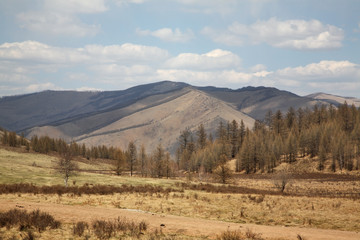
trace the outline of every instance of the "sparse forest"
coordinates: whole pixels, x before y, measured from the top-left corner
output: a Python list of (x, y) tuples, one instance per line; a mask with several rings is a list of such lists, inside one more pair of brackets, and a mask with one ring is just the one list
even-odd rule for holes
[[(201, 239), (219, 234), (217, 239), (289, 239), (293, 239), (294, 230), (298, 231), (298, 239), (309, 239), (314, 236), (314, 228), (322, 229), (320, 236), (333, 236), (335, 228), (344, 239), (358, 239), (359, 219), (359, 172), (355, 171), (359, 169), (360, 123), (360, 109), (344, 104), (337, 108), (330, 106), (316, 106), (312, 109), (289, 109), (285, 114), (279, 111), (275, 113), (268, 112), (264, 122), (257, 121), (252, 129), (247, 129), (242, 121), (220, 122), (213, 132), (205, 132), (206, 126), (200, 124), (194, 132), (187, 129), (180, 132), (176, 154), (172, 157), (160, 143), (155, 149), (147, 149), (130, 141), (125, 149), (103, 146), (91, 147), (73, 142), (69, 143), (61, 139), (34, 136), (30, 140), (0, 128), (0, 160), (3, 168), (1, 176), (0, 192), (2, 207), (7, 211), (0, 211), (0, 215), (9, 223), (9, 213), (22, 213), (25, 219), (30, 219), (25, 230), (20, 230), (23, 222), (18, 214), (12, 214), (13, 224), (0, 228), (0, 234), (10, 239), (25, 236), (48, 239), (50, 235), (55, 239), (86, 237), (97, 239), (125, 238), (130, 239), (178, 239)], [(46, 223), (39, 218), (39, 224), (23, 212), (13, 212), (18, 208), (29, 211), (31, 217), (33, 210), (28, 202), (35, 208), (48, 210), (57, 219), (62, 220), (66, 213), (77, 217), (69, 223), (61, 221), (61, 230), (44, 225), (44, 230), (39, 231), (33, 226)], [(133, 217), (127, 221), (134, 228), (119, 230), (118, 220), (111, 220), (114, 213)], [(271, 233), (265, 231), (262, 225), (285, 234), (286, 238), (272, 238)], [(311, 162), (313, 168), (307, 174), (296, 170), (306, 162)], [(238, 231), (240, 224), (251, 224), (257, 228), (252, 231)], [(149, 230), (143, 229), (139, 231), (139, 225), (132, 222), (133, 219), (142, 219), (141, 226), (148, 222)], [(108, 221), (94, 221), (95, 214), (99, 218), (108, 217)], [(198, 222), (194, 231), (192, 223), (195, 218)], [(295, 171), (287, 171), (286, 166), (293, 166)], [(341, 171), (348, 173), (353, 170), (354, 174), (337, 174)], [(168, 233), (161, 230), (175, 229)], [(220, 233), (219, 228), (229, 231)], [(185, 232), (178, 236), (180, 230)]]
[[(131, 175), (136, 173), (141, 176), (161, 178), (174, 176), (180, 170), (189, 173), (206, 173), (213, 174), (218, 181), (224, 183), (230, 178), (231, 172), (227, 163), (232, 159), (236, 159), (236, 171), (245, 173), (268, 172), (273, 172), (275, 167), (284, 162), (291, 164), (302, 158), (306, 157), (316, 161), (319, 171), (325, 170), (325, 166), (329, 166), (327, 171), (348, 170), (359, 170), (360, 164), (360, 110), (345, 103), (337, 108), (324, 105), (315, 105), (313, 109), (296, 109), (291, 108), (285, 113), (278, 111), (274, 113), (268, 112), (263, 122), (256, 121), (253, 129), (247, 129), (242, 121), (220, 122), (217, 128), (215, 138), (211, 133), (207, 133), (203, 124), (199, 125), (196, 131), (192, 132), (188, 129), (181, 131), (178, 140), (178, 148), (175, 155), (175, 159), (171, 159), (170, 154), (159, 144), (157, 148), (152, 150), (150, 155), (143, 145), (139, 149), (134, 142), (130, 142), (127, 149), (123, 150), (119, 148), (103, 146), (89, 147), (72, 142), (68, 145), (64, 140), (45, 137), (33, 136), (30, 141), (26, 140), (23, 135), (17, 136), (15, 132), (3, 131), (1, 143), (12, 147), (23, 146), (29, 151), (31, 149), (36, 152), (45, 153), (56, 152), (61, 156), (68, 152), (74, 157), (81, 157), (89, 159), (106, 159), (113, 160), (114, 171), (118, 176), (124, 171), (129, 171)], [(325, 162), (332, 163), (326, 165)]]
[(292, 107), (285, 113), (278, 111), (274, 113), (268, 112), (263, 122), (256, 121), (253, 129), (247, 129), (241, 120), (240, 125), (236, 120), (226, 123), (220, 122), (217, 131), (217, 138), (213, 141), (212, 136), (207, 137), (201, 124), (196, 133), (192, 133), (188, 130), (183, 131), (179, 138), (179, 148), (177, 152), (177, 160), (180, 169), (196, 172), (203, 171), (211, 173), (224, 163), (224, 156), (228, 159), (236, 159), (236, 171), (248, 173), (265, 172), (273, 172), (275, 167), (284, 162), (292, 164), (299, 159), (307, 157), (318, 163), (318, 170), (324, 170), (325, 161), (331, 161), (330, 171), (344, 170), (359, 170), (360, 160), (360, 110), (354, 106), (350, 106), (345, 103), (337, 108), (324, 105), (315, 105), (312, 110), (299, 108), (296, 112)]

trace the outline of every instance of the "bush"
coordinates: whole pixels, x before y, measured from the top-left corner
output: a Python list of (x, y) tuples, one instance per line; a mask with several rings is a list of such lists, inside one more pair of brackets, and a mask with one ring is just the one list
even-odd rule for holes
[(81, 237), (84, 233), (85, 229), (88, 229), (89, 226), (88, 225), (86, 222), (81, 221), (74, 224), (73, 229), (73, 234), (78, 236)]
[(112, 221), (97, 220), (93, 222), (92, 227), (95, 234), (99, 239), (109, 239), (109, 238), (117, 233), (127, 233), (132, 236), (139, 236), (142, 232), (147, 230), (149, 224), (144, 221), (137, 223), (133, 221), (128, 220), (128, 219), (120, 217)]
[(228, 230), (222, 233), (218, 236), (217, 235), (217, 240), (263, 240), (263, 238), (261, 238), (261, 234), (255, 233), (248, 229), (245, 234), (239, 231), (232, 231)]
[(14, 226), (19, 226), (19, 230), (23, 230), (31, 228), (35, 228), (39, 232), (43, 231), (47, 228), (55, 229), (60, 227), (60, 222), (55, 220), (50, 214), (42, 212), (38, 210), (33, 211), (29, 213), (25, 210), (12, 209), (6, 212), (0, 213), (0, 227), (5, 227), (9, 229)]

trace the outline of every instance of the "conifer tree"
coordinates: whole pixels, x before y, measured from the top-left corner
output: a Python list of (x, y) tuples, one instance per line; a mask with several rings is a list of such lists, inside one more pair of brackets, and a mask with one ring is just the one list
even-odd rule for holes
[(207, 136), (205, 130), (204, 125), (202, 124), (200, 124), (197, 131), (197, 138), (198, 136), (197, 140), (198, 148), (200, 149), (204, 149), (206, 145)]
[(114, 172), (115, 170), (116, 175), (120, 176), (124, 168), (125, 162), (125, 155), (121, 149), (116, 149), (115, 152), (114, 156), (115, 160), (115, 167)]
[(137, 151), (136, 146), (134, 142), (135, 141), (130, 141), (128, 145), (127, 154), (127, 160), (130, 170), (130, 176), (132, 176), (135, 169), (136, 164), (137, 160)]
[(140, 149), (139, 157), (140, 167), (141, 175), (142, 177), (147, 176), (148, 167), (147, 166), (147, 158), (146, 154), (145, 147), (143, 144)]

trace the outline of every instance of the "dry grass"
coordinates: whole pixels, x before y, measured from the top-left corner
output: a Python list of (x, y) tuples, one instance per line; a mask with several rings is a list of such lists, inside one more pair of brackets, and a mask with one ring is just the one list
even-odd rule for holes
[[(101, 206), (109, 208), (140, 209), (139, 210), (161, 214), (167, 214), (233, 222), (242, 223), (252, 223), (264, 225), (273, 225), (292, 226), (311, 227), (327, 229), (334, 229), (356, 231), (360, 228), (360, 214), (357, 214), (360, 208), (360, 201), (348, 199), (303, 197), (233, 194), (210, 193), (195, 191), (186, 191), (183, 193), (176, 192), (168, 193), (132, 193), (108, 195), (85, 195), (79, 196), (71, 194), (66, 194), (60, 197), (57, 195), (45, 195), (21, 194), (21, 200), (31, 202), (43, 202), (69, 205), (94, 206)], [(10, 194), (2, 195), (2, 199), (10, 199), (14, 200), (19, 199), (18, 195)]]
[[(156, 213), (226, 221), (240, 223), (252, 223), (268, 225), (294, 226), (355, 231), (360, 230), (360, 203), (359, 198), (352, 198), (344, 193), (360, 193), (360, 177), (343, 175), (304, 175), (304, 177), (294, 175), (285, 191), (286, 196), (279, 194), (269, 175), (255, 175), (248, 177), (237, 177), (234, 182), (235, 186), (228, 186), (213, 184), (196, 184), (174, 180), (116, 176), (86, 172), (82, 172), (69, 181), (76, 180), (75, 189), (86, 184), (100, 184), (118, 187), (131, 185), (140, 187), (144, 185), (156, 187), (160, 189), (173, 188), (168, 191), (136, 191), (132, 190), (108, 195), (98, 195), (94, 192), (80, 195), (70, 191), (64, 192), (60, 195), (42, 192), (6, 194), (1, 195), (1, 199), (63, 204), (68, 205), (103, 206), (109, 208), (117, 208), (136, 209)], [(0, 149), (0, 183), (6, 184), (30, 182), (39, 187), (57, 184), (62, 184), (62, 177), (53, 173), (52, 164), (57, 158), (39, 154), (26, 154)], [(74, 225), (66, 225), (58, 229), (53, 229), (41, 234), (44, 240), (48, 236), (63, 236), (63, 239), (81, 239), (74, 235)], [(84, 161), (82, 167), (96, 170), (102, 166)], [(0, 231), (0, 238), (4, 235), (3, 239), (9, 239), (14, 232), (7, 233), (3, 227)], [(160, 232), (148, 234), (149, 239), (160, 239), (164, 237)], [(169, 239), (186, 239), (188, 236), (177, 236)], [(84, 226), (82, 238), (86, 235), (88, 227)], [(330, 195), (321, 198), (321, 193)], [(76, 231), (81, 232), (81, 224)], [(34, 233), (37, 240), (39, 233)], [(18, 234), (14, 239), (21, 239)]]

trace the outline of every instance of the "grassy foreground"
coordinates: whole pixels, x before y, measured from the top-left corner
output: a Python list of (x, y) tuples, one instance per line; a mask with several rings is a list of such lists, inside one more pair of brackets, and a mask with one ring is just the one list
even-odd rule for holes
[[(239, 193), (206, 191), (186, 187), (181, 179), (157, 179), (122, 176), (85, 171), (78, 174), (70, 179), (71, 185), (78, 186), (98, 184), (120, 186), (124, 184), (137, 186), (142, 185), (158, 186), (164, 188), (172, 188), (177, 190), (166, 192), (130, 192), (100, 195), (96, 194), (88, 194), (78, 195), (69, 193), (63, 194), (36, 194), (28, 193), (2, 194), (0, 199), (7, 200), (60, 204), (78, 206), (93, 206), (97, 207), (135, 209), (156, 213), (225, 221), (239, 223), (253, 223), (263, 225), (272, 225), (291, 226), (358, 231), (360, 227), (360, 198), (342, 197), (335, 197), (337, 192), (360, 192), (360, 182), (358, 178), (350, 179), (346, 178), (337, 180), (332, 178), (306, 179), (292, 179), (284, 194), (263, 194), (251, 193), (243, 194)], [(0, 148), (0, 184), (31, 183), (37, 186), (63, 184), (62, 178), (53, 168), (58, 158), (40, 154), (16, 152), (9, 149)], [(253, 189), (269, 189), (275, 191), (272, 180), (265, 178), (240, 178), (234, 180), (233, 185), (240, 187), (249, 187)], [(36, 235), (44, 240), (49, 233), (54, 236), (66, 236), (66, 239), (85, 239), (72, 236), (73, 224), (65, 224), (59, 229), (55, 229)], [(99, 164), (89, 161), (83, 161), (78, 163), (81, 169), (92, 170), (111, 170), (111, 165), (105, 163)], [(318, 191), (334, 192), (335, 196), (320, 197), (314, 194), (307, 196), (306, 193), (320, 192)], [(5, 234), (9, 233), (15, 234), (16, 229), (8, 231), (2, 227), (0, 233)], [(188, 236), (177, 236), (177, 239), (186, 239)], [(150, 233), (147, 237), (151, 238)]]

